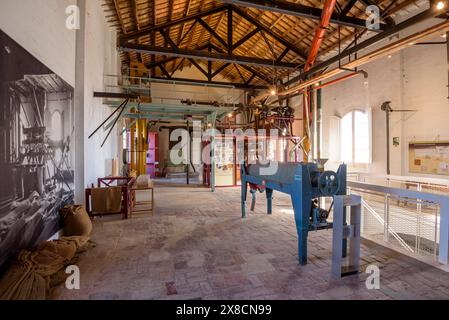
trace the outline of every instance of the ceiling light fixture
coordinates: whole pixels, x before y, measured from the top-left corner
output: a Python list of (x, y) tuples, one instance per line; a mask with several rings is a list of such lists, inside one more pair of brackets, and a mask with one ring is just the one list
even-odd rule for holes
[(282, 135), (285, 136), (287, 135), (287, 130), (285, 127), (282, 132)]
[(436, 5), (436, 9), (439, 10), (440, 10), (444, 9), (446, 5), (444, 1), (438, 1)]

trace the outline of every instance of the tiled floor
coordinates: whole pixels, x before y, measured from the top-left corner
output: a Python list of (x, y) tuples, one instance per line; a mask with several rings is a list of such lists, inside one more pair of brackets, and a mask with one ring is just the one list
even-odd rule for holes
[(142, 214), (126, 221), (119, 220), (101, 219), (95, 221), (93, 239), (98, 246), (81, 256), (79, 263), (81, 274), (81, 289), (72, 291), (62, 288), (57, 289), (55, 297), (61, 299), (384, 299), (449, 299), (449, 274), (395, 252), (363, 240), (361, 251), (362, 265), (375, 264), (380, 267), (380, 290), (368, 290), (364, 284), (368, 275), (363, 272), (358, 275), (338, 280), (332, 279), (330, 275), (331, 251), (331, 231), (312, 232), (309, 236), (309, 262), (307, 266), (299, 266), (297, 262), (297, 237), (289, 198), (275, 192), (273, 216), (266, 216), (264, 195), (260, 195), (256, 210), (245, 220), (240, 219), (240, 188), (224, 188), (212, 193), (207, 189), (159, 186), (156, 190), (156, 212), (154, 216)]

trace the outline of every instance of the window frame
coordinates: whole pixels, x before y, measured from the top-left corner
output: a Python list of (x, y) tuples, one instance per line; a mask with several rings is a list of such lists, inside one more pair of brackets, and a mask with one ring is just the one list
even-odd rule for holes
[[(344, 114), (344, 116), (340, 117), (340, 144), (339, 148), (340, 156), (340, 160), (343, 159), (342, 150), (342, 140), (343, 138), (342, 133), (343, 131), (342, 126), (342, 122), (345, 117), (351, 114), (351, 131), (352, 135), (351, 140), (352, 155), (351, 160), (348, 164), (355, 165), (365, 165), (372, 164), (372, 112), (371, 108), (365, 109), (358, 108), (354, 108)], [(355, 162), (356, 156), (356, 112), (359, 112), (365, 114), (367, 118), (368, 134), (368, 158), (367, 162)]]

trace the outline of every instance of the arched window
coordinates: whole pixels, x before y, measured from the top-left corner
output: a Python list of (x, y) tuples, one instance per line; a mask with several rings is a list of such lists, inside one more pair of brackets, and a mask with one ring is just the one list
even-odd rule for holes
[(367, 164), (371, 162), (371, 150), (370, 127), (370, 117), (369, 112), (365, 112), (356, 110), (348, 113), (340, 120), (340, 129), (341, 133), (340, 138), (340, 151), (341, 159), (343, 162), (355, 164)]
[(59, 111), (55, 111), (51, 116), (51, 124), (50, 139), (58, 142), (63, 140), (63, 125), (61, 113)]

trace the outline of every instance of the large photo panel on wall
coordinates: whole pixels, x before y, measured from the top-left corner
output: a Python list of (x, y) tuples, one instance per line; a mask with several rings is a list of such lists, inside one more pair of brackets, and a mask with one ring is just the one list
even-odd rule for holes
[(74, 89), (1, 30), (0, 31), (0, 207), (0, 268), (9, 257), (22, 249), (32, 248), (54, 235), (60, 228), (59, 211), (64, 205), (74, 203), (74, 172), (73, 167), (74, 151)]

